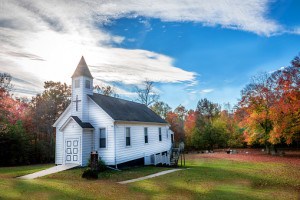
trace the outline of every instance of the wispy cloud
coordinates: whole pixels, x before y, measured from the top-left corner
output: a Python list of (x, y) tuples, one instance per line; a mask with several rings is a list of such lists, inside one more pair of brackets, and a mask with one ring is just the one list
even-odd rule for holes
[(25, 80), (30, 82), (34, 81), (41, 89), (43, 81), (50, 80), (66, 82), (71, 82), (65, 77), (70, 77), (77, 64), (81, 55), (84, 55), (88, 63), (95, 78), (108, 82), (118, 81), (127, 84), (139, 84), (146, 79), (158, 82), (189, 82), (195, 80), (195, 73), (183, 70), (174, 66), (172, 58), (158, 53), (138, 49), (130, 50), (112, 47), (116, 43), (121, 43), (126, 39), (122, 36), (112, 35), (101, 29), (101, 24), (109, 23), (111, 19), (122, 15), (116, 11), (113, 16), (103, 12), (110, 3), (93, 3), (82, 1), (73, 1), (71, 6), (69, 1), (49, 1), (45, 2), (37, 1), (8, 1), (1, 3), (0, 24), (0, 43), (1, 47), (0, 54), (0, 71), (10, 72), (14, 78), (15, 91), (20, 91), (27, 92), (23, 89), (37, 91), (35, 86), (19, 84), (16, 80)]
[[(1, 2), (0, 23), (0, 71), (10, 72), (16, 79), (35, 82), (35, 86), (26, 85), (26, 90), (37, 91), (36, 84), (41, 90), (43, 81), (50, 80), (68, 82), (71, 75), (81, 55), (84, 55), (91, 68), (94, 77), (108, 82), (119, 81), (125, 84), (138, 84), (146, 79), (158, 82), (167, 83), (186, 82), (192, 85), (196, 82), (196, 73), (181, 69), (175, 66), (173, 58), (165, 55), (140, 49), (132, 50), (114, 47), (114, 44), (120, 44), (127, 39), (122, 36), (109, 34), (100, 27), (104, 24), (112, 23), (116, 19), (124, 17), (132, 17), (142, 16), (150, 18), (157, 18), (163, 21), (174, 21), (178, 22), (187, 21), (201, 23), (206, 26), (219, 26), (224, 28), (237, 29), (267, 36), (283, 31), (283, 27), (275, 21), (267, 17), (269, 1), (265, 0), (242, 1), (238, 0), (213, 0), (209, 1), (203, 0), (193, 0), (179, 1), (171, 0), (161, 1), (157, 0), (151, 1), (144, 0), (138, 1), (129, 0), (109, 1), (96, 1), (78, 0), (70, 1), (64, 0), (42, 1), (33, 0), (27, 1), (10, 0)], [(146, 20), (140, 22), (151, 30), (151, 24)], [(17, 90), (24, 91), (24, 85), (16, 83)], [(128, 38), (127, 40), (134, 40), (134, 38)]]
[(199, 22), (206, 26), (214, 26), (218, 25), (225, 28), (237, 29), (256, 33), (262, 35), (271, 35), (283, 31), (283, 27), (274, 20), (267, 17), (268, 15), (270, 0), (254, 0), (250, 1), (230, 0), (188, 0), (184, 1), (176, 0), (178, 1), (171, 0), (161, 1), (157, 0), (151, 1), (144, 0), (140, 1), (128, 0), (122, 0), (113, 2), (101, 4), (99, 8), (102, 12), (102, 16), (107, 16), (110, 18), (118, 18), (122, 16), (144, 16), (152, 18), (158, 18), (164, 21), (186, 21)]
[(200, 94), (205, 94), (210, 93), (214, 91), (214, 89), (204, 89), (200, 91)]

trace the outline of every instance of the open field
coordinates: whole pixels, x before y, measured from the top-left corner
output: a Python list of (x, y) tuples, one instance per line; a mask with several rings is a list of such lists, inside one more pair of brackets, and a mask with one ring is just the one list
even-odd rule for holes
[(126, 185), (117, 184), (116, 182), (148, 175), (160, 171), (166, 170), (169, 168), (144, 167), (134, 168), (121, 171), (123, 172), (108, 171), (100, 175), (100, 180), (93, 181), (85, 180), (80, 177), (83, 169), (74, 169), (34, 180), (23, 180), (15, 179), (14, 177), (48, 167), (50, 165), (41, 165), (24, 167), (4, 168), (0, 168), (0, 199), (133, 199), (234, 199), (298, 199), (300, 190), (300, 157), (287, 154), (285, 157), (277, 157), (265, 155), (255, 151), (230, 155), (224, 153), (204, 154), (188, 154), (186, 164), (190, 169), (183, 170), (155, 178), (133, 183)]

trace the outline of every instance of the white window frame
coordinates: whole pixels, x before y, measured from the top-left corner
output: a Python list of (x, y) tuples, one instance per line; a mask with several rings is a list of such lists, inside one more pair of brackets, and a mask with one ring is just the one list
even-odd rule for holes
[[(132, 135), (131, 132), (131, 127), (125, 127), (125, 147), (127, 147), (127, 148), (132, 146), (132, 142), (131, 135)], [(129, 135), (130, 133), (129, 141), (130, 145), (127, 145), (127, 129), (129, 129)]]
[[(100, 127), (99, 130), (99, 147), (98, 145), (99, 149), (107, 149), (107, 129), (104, 127)], [(101, 129), (104, 129), (105, 131), (105, 147), (100, 147), (101, 132)]]

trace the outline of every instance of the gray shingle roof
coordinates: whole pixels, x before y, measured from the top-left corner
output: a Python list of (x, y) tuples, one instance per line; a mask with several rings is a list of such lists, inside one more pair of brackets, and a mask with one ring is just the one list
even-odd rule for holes
[(94, 93), (93, 95), (89, 95), (90, 98), (97, 104), (110, 116), (115, 120), (118, 121), (129, 121), (142, 122), (163, 123), (168, 123), (146, 106), (142, 104), (117, 98)]
[(82, 122), (77, 116), (71, 116), (71, 118), (73, 118), (78, 124), (79, 126), (80, 124), (81, 128), (94, 128), (91, 124), (86, 122)]
[(85, 76), (91, 78), (93, 78), (85, 61), (84, 57), (82, 56), (80, 61), (75, 71), (72, 76), (72, 78), (74, 78), (80, 76)]

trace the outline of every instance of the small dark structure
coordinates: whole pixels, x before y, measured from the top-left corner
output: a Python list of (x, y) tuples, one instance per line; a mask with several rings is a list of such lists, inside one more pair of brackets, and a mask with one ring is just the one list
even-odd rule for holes
[(90, 156), (91, 164), (91, 170), (94, 171), (98, 171), (98, 152), (97, 151), (93, 151), (92, 153), (91, 151), (91, 158)]

